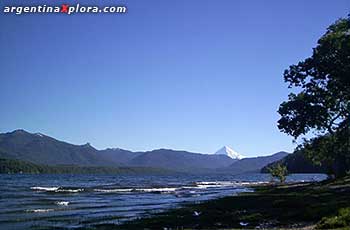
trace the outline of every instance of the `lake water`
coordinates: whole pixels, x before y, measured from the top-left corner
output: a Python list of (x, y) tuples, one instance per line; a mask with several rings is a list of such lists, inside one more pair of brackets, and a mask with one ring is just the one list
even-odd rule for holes
[[(43, 228), (58, 227), (74, 228), (103, 223), (117, 223), (137, 217), (149, 215), (153, 213), (162, 211), (188, 203), (199, 202), (220, 197), (232, 195), (249, 190), (246, 186), (252, 183), (270, 182), (270, 176), (265, 174), (219, 175), (178, 175), (168, 176), (86, 175), (12, 175), (0, 174), (0, 229), (25, 229), (39, 227)], [(288, 176), (288, 181), (316, 181), (325, 179), (326, 175), (314, 174), (296, 174)]]

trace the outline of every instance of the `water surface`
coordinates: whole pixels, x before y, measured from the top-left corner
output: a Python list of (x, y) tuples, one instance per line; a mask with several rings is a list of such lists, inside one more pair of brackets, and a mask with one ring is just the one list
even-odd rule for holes
[[(44, 228), (57, 227), (74, 228), (103, 223), (117, 223), (137, 217), (145, 216), (171, 208), (180, 206), (189, 202), (199, 202), (220, 197), (234, 195), (240, 192), (249, 191), (247, 185), (254, 183), (261, 183), (270, 181), (270, 176), (265, 174), (219, 175), (176, 175), (170, 176), (98, 175), (12, 175), (0, 174), (0, 229), (24, 229), (40, 227)], [(295, 174), (288, 177), (288, 181), (316, 181), (325, 179), (325, 175), (315, 174)]]

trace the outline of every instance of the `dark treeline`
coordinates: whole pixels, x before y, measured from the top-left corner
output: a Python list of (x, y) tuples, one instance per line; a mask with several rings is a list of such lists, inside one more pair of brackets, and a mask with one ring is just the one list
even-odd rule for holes
[(310, 159), (306, 157), (304, 152), (302, 151), (298, 151), (293, 154), (291, 154), (280, 160), (267, 165), (261, 169), (262, 174), (263, 173), (269, 173), (269, 168), (273, 168), (277, 166), (279, 164), (284, 165), (288, 171), (288, 173), (324, 173), (328, 174), (329, 172), (328, 168), (324, 165), (317, 165)]
[(167, 174), (172, 172), (162, 169), (151, 168), (135, 167), (97, 167), (83, 166), (71, 165), (58, 165), (54, 166), (42, 165), (32, 163), (19, 160), (9, 159), (0, 159), (0, 174), (16, 174), (20, 173), (31, 174), (147, 174)]

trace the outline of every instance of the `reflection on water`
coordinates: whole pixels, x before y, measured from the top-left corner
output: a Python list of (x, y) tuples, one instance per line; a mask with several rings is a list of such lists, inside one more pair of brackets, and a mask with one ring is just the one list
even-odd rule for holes
[[(117, 223), (140, 216), (144, 216), (171, 208), (190, 202), (198, 202), (224, 196), (233, 195), (243, 191), (250, 191), (246, 186), (253, 183), (264, 183), (270, 180), (269, 175), (261, 174), (225, 175), (184, 175), (162, 176), (92, 175), (0, 175), (0, 229), (21, 229), (39, 226), (44, 228), (53, 227), (62, 227), (73, 228), (102, 223)], [(311, 181), (325, 179), (325, 175), (315, 174), (296, 174), (288, 177), (288, 181)]]

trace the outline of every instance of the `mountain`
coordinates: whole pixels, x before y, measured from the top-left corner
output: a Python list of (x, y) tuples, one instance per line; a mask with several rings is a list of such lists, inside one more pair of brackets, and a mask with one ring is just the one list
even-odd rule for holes
[(215, 155), (225, 155), (231, 158), (231, 159), (235, 159), (240, 160), (244, 158), (245, 157), (234, 151), (234, 150), (227, 146), (225, 146), (223, 147), (216, 152), (215, 151)]
[(237, 161), (233, 163), (228, 167), (220, 170), (218, 171), (225, 171), (236, 174), (236, 173), (255, 172), (260, 172), (261, 169), (265, 166), (271, 163), (279, 160), (289, 155), (289, 153), (282, 151), (269, 156), (256, 157), (252, 158), (245, 158), (241, 160)]
[(187, 171), (203, 169), (212, 169), (226, 167), (230, 165), (234, 160), (227, 156), (223, 155), (212, 155), (206, 154), (194, 153), (183, 151), (178, 151), (167, 149), (159, 149), (156, 150), (145, 152), (131, 160), (129, 163), (130, 166), (149, 167), (155, 167), (164, 168), (181, 171)]
[(262, 174), (263, 173), (268, 173), (268, 168), (277, 165), (277, 164), (281, 164), (286, 166), (289, 173), (327, 173), (327, 170), (326, 166), (322, 166), (314, 165), (311, 160), (307, 159), (304, 155), (302, 151), (297, 151), (296, 153), (290, 154), (279, 160), (271, 163), (261, 169)]
[(22, 130), (16, 130), (16, 131), (0, 134), (0, 158), (15, 159), (37, 164), (46, 165), (67, 165), (117, 167), (144, 167), (163, 168), (172, 170), (185, 171), (189, 172), (226, 167), (235, 161), (229, 157), (224, 155), (210, 155), (165, 149), (161, 149), (144, 152), (136, 152), (115, 148), (110, 148), (103, 150), (97, 150), (89, 144), (81, 145), (74, 145), (66, 142), (60, 141), (40, 133), (32, 133)]
[(75, 145), (60, 141), (45, 135), (38, 133), (33, 134), (22, 130), (18, 130), (8, 133), (0, 134), (0, 157), (4, 158), (17, 159), (27, 161), (34, 163), (52, 165), (62, 164), (91, 165), (111, 165), (110, 161), (100, 156), (98, 151), (89, 144), (81, 145)]
[(107, 159), (117, 165), (121, 165), (125, 166), (128, 165), (131, 160), (136, 157), (141, 155), (143, 153), (141, 152), (134, 152), (118, 148), (108, 148), (104, 150), (100, 150), (99, 153), (104, 159)]
[(242, 156), (226, 146), (217, 151), (215, 154), (203, 154), (184, 151), (177, 151), (169, 149), (161, 149), (143, 152), (134, 152), (117, 148), (110, 148), (102, 150), (97, 150), (88, 143), (83, 145), (74, 145), (66, 142), (60, 141), (40, 133), (32, 133), (22, 130), (14, 130), (16, 131), (0, 134), (0, 158), (19, 160), (41, 165), (72, 165), (88, 167), (126, 167), (163, 168), (168, 170), (186, 172), (226, 172), (233, 173), (258, 172), (265, 166), (273, 162), (280, 160), (289, 154), (285, 152), (281, 152), (268, 156), (242, 159)]

